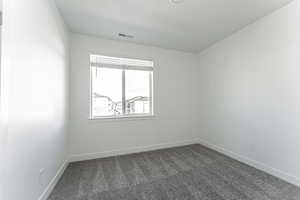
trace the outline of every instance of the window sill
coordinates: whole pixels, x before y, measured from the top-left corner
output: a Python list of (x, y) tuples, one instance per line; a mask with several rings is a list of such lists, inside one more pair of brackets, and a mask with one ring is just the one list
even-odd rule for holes
[(156, 116), (154, 115), (134, 115), (130, 116), (115, 116), (101, 117), (97, 117), (89, 118), (90, 121), (126, 121), (131, 120), (129, 121), (134, 120), (150, 120), (155, 119)]

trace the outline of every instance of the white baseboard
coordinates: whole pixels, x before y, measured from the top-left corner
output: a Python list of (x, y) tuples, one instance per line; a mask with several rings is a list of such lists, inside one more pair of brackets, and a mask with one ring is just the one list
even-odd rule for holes
[(149, 151), (167, 148), (170, 148), (179, 146), (183, 146), (193, 144), (198, 144), (198, 139), (192, 139), (194, 140), (190, 140), (172, 143), (164, 143), (153, 145), (147, 146), (143, 146), (131, 148), (117, 150), (100, 152), (93, 153), (79, 154), (74, 154), (70, 156), (69, 161), (72, 162), (95, 159), (108, 157), (122, 155), (136, 153)]
[(207, 141), (199, 140), (198, 142), (202, 145), (219, 152), (232, 158), (249, 165), (255, 168), (265, 172), (288, 182), (295, 185), (300, 187), (300, 178), (292, 175), (290, 174), (266, 165), (266, 164), (259, 162), (231, 151), (224, 148), (208, 142)]
[(164, 143), (153, 145), (130, 148), (117, 150), (100, 152), (93, 153), (79, 154), (74, 154), (69, 157), (69, 159), (64, 162), (60, 168), (55, 176), (48, 185), (38, 200), (47, 200), (47, 199), (57, 183), (68, 165), (70, 161), (72, 162), (95, 159), (107, 157), (114, 156), (129, 154), (142, 152), (174, 147), (183, 146), (193, 144), (200, 144), (209, 148), (217, 151), (232, 158), (249, 165), (267, 173), (300, 187), (300, 178), (290, 174), (274, 168), (262, 163), (236, 153), (219, 146), (200, 139), (194, 139), (190, 140), (172, 143)]
[(54, 177), (53, 178), (47, 186), (43, 192), (40, 196), (38, 200), (47, 200), (52, 191), (63, 174), (69, 163), (68, 159), (67, 161), (66, 159), (65, 161), (61, 166)]

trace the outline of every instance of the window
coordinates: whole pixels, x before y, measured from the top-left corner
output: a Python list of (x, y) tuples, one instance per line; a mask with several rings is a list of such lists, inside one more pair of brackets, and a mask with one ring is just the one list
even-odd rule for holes
[(153, 80), (153, 61), (132, 59), (112, 57), (95, 55), (91, 55), (90, 58), (91, 95), (90, 102), (90, 116), (92, 119), (101, 118), (110, 118), (127, 117), (146, 116), (153, 115), (153, 96), (152, 94), (153, 90), (152, 86)]

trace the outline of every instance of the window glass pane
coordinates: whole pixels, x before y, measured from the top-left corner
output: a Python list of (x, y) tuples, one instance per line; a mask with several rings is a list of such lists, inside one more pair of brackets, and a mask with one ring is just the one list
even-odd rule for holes
[(92, 117), (103, 116), (107, 116), (118, 115), (122, 114), (122, 70), (118, 69), (101, 68), (97, 67), (91, 67), (92, 85)]
[(125, 108), (126, 114), (140, 114), (151, 113), (150, 96), (150, 79), (152, 75), (152, 72), (147, 71), (127, 70), (126, 70), (125, 74), (126, 72), (125, 78), (126, 76), (125, 85), (125, 91), (126, 97)]

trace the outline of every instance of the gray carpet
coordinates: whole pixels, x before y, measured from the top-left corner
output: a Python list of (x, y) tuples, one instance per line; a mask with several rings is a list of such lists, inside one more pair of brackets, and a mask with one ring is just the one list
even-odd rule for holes
[(73, 163), (70, 164), (52, 193), (49, 200), (300, 200), (300, 188), (296, 187), (270, 175), (211, 150), (200, 145), (190, 145), (187, 146), (142, 153), (107, 158)]

